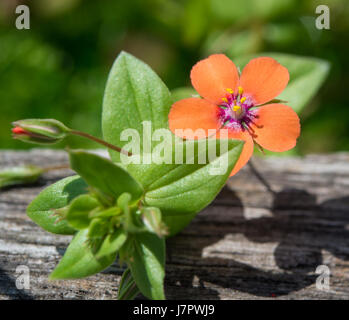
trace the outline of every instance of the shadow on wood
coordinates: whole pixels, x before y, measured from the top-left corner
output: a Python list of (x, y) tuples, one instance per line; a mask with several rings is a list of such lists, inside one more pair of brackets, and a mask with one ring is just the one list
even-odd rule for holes
[[(231, 191), (226, 190), (225, 193), (231, 192), (230, 200), (234, 205), (231, 220), (227, 219), (224, 224), (216, 224), (213, 210), (210, 222), (200, 223), (200, 215), (196, 222), (201, 225), (199, 238), (196, 242), (190, 230), (198, 227), (195, 223), (187, 229), (191, 239), (187, 244), (186, 252), (190, 251), (192, 255), (187, 265), (182, 261), (178, 267), (171, 256), (178, 254), (175, 250), (182, 250), (177, 244), (185, 241), (185, 234), (169, 240), (170, 253), (168, 269), (175, 274), (180, 274), (179, 283), (173, 282), (168, 285), (176, 287), (176, 296), (183, 299), (219, 298), (219, 291), (214, 291), (214, 286), (264, 297), (275, 297), (289, 294), (314, 284), (318, 275), (314, 274), (317, 267), (323, 264), (322, 250), (326, 250), (343, 260), (349, 261), (349, 230), (345, 228), (349, 223), (349, 214), (343, 220), (343, 212), (338, 211), (338, 207), (349, 208), (349, 197), (333, 199), (317, 205), (315, 196), (304, 190), (294, 189), (286, 189), (279, 192), (272, 192), (273, 202), (271, 209), (271, 216), (251, 219), (246, 219), (243, 213), (244, 209), (242, 203), (237, 195)], [(209, 258), (203, 257), (203, 250), (222, 241), (226, 241), (227, 236), (235, 233), (241, 234), (250, 241), (256, 243), (278, 243), (273, 252), (274, 259), (279, 271), (275, 270), (270, 271), (257, 268), (245, 263), (234, 260), (235, 252), (231, 252), (231, 258)], [(328, 219), (332, 220), (333, 228), (329, 227)], [(215, 230), (215, 235), (210, 234), (213, 226)], [(199, 283), (193, 286), (197, 278)]]

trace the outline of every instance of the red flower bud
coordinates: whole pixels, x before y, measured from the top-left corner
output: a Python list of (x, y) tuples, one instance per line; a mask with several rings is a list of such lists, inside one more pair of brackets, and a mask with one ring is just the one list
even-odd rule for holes
[(60, 122), (56, 120), (52, 119), (28, 119), (24, 120), (20, 120), (13, 123), (14, 127), (12, 130), (13, 134), (13, 138), (21, 140), (25, 142), (44, 144), (50, 144), (58, 142), (62, 140), (66, 136), (70, 129)]
[(29, 134), (28, 132), (21, 128), (17, 126), (18, 127), (12, 128), (12, 132), (15, 134)]

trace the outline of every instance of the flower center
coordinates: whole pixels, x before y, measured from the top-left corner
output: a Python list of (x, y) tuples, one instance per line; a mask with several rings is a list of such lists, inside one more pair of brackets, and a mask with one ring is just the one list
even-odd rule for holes
[(250, 135), (254, 138), (256, 137), (252, 125), (258, 126), (253, 122), (259, 116), (256, 114), (256, 110), (251, 110), (254, 106), (252, 101), (248, 96), (244, 96), (244, 92), (242, 87), (238, 87), (237, 93), (229, 88), (226, 89), (227, 93), (225, 97), (222, 98), (222, 102), (220, 106), (219, 105), (220, 111), (219, 116), (223, 127), (228, 129), (235, 130), (240, 130), (244, 131), (247, 130)]

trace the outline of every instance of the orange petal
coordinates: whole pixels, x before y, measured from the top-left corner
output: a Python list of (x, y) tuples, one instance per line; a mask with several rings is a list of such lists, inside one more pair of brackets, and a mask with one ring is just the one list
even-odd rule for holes
[(291, 107), (280, 104), (268, 104), (257, 109), (258, 119), (256, 119), (255, 123), (262, 126), (262, 128), (253, 127), (257, 136), (254, 140), (264, 148), (271, 151), (278, 152), (286, 151), (292, 148), (296, 145), (296, 141), (300, 134), (300, 123), (299, 118), (295, 111)]
[(205, 59), (200, 61), (192, 68), (190, 77), (193, 86), (200, 95), (211, 102), (218, 105), (222, 102), (222, 98), (226, 96), (227, 92), (226, 89), (229, 88), (235, 90), (239, 77), (237, 69), (233, 62), (223, 54), (214, 54)]
[[(217, 130), (220, 128), (220, 124), (218, 116), (219, 108), (215, 105), (203, 99), (197, 98), (189, 98), (178, 101), (172, 105), (169, 115), (169, 129), (175, 134), (185, 139), (200, 139), (208, 136), (208, 130), (211, 129)], [(186, 130), (191, 129), (193, 132), (180, 132), (179, 129)], [(195, 135), (193, 131), (197, 130), (202, 128), (201, 132), (197, 131)]]
[[(254, 143), (251, 136), (249, 135), (247, 131), (237, 131), (229, 130), (228, 134), (228, 138), (235, 139), (237, 139), (245, 141), (242, 151), (238, 160), (235, 166), (230, 175), (231, 176), (235, 175), (243, 166), (245, 166), (251, 157), (253, 153), (254, 147)], [(219, 138), (220, 136), (218, 133), (215, 138)]]
[(256, 104), (259, 105), (267, 102), (278, 96), (285, 88), (289, 80), (289, 74), (288, 70), (274, 59), (269, 57), (261, 57), (252, 60), (246, 65), (242, 72), (240, 80), (240, 85), (243, 89), (246, 95), (250, 95)]

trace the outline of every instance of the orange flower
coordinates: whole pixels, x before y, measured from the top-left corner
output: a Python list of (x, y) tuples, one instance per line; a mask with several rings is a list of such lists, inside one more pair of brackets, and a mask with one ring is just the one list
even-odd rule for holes
[[(193, 86), (203, 99), (199, 98), (191, 98), (180, 100), (173, 104), (169, 114), (169, 126), (171, 131), (185, 139), (199, 139), (207, 137), (209, 129), (228, 129), (228, 138), (244, 140), (245, 142), (241, 155), (231, 174), (232, 176), (245, 165), (253, 154), (254, 144), (271, 151), (281, 152), (293, 148), (300, 133), (300, 124), (298, 116), (291, 107), (275, 103), (265, 104), (280, 94), (286, 86), (289, 80), (288, 70), (271, 57), (262, 57), (251, 60), (245, 67), (240, 76), (234, 63), (223, 54), (213, 54), (206, 59), (199, 61), (191, 70), (191, 81)], [(194, 135), (183, 131), (187, 129), (195, 130), (202, 129), (202, 135)], [(219, 139), (219, 130), (215, 137)]]

